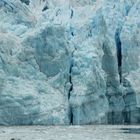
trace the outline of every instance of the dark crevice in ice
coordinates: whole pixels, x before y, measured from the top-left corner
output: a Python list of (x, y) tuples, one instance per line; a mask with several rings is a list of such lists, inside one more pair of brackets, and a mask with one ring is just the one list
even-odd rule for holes
[(120, 35), (121, 29), (118, 28), (116, 31), (115, 35), (115, 39), (117, 52), (117, 57), (118, 65), (118, 69), (120, 80), (120, 84), (122, 81), (122, 48), (121, 47), (122, 43), (121, 45)]
[(74, 38), (74, 33), (72, 32), (71, 33), (71, 34)]
[(73, 113), (72, 106), (70, 102), (71, 92), (73, 91), (73, 87), (72, 76), (72, 69), (74, 64), (73, 63), (73, 57), (75, 56), (73, 56), (76, 49), (76, 47), (73, 52), (71, 54), (71, 59), (69, 73), (69, 78), (70, 88), (68, 94), (68, 96), (69, 106), (70, 104), (69, 109), (69, 114), (70, 124), (73, 125)]
[[(70, 99), (71, 93), (73, 89), (72, 75), (72, 69), (74, 65), (73, 62), (74, 53), (76, 50), (76, 49), (75, 47), (71, 54), (71, 58), (69, 72), (69, 82), (71, 86), (70, 87), (68, 94), (68, 101)], [(75, 33), (71, 32), (71, 35), (74, 36), (74, 34)]]
[(71, 92), (73, 89), (72, 76), (71, 76), (73, 64), (71, 62), (69, 73), (69, 81), (71, 85), (69, 91), (68, 95), (68, 99), (70, 99), (70, 96)]
[(74, 14), (74, 12), (71, 8), (71, 14), (70, 18), (72, 19)]
[(42, 9), (42, 12), (47, 11), (45, 10), (49, 9), (47, 5)]
[[(47, 1), (44, 7), (43, 6), (42, 12), (43, 12), (49, 9)], [(42, 1), (45, 2), (45, 0)]]
[(70, 121), (70, 125), (73, 125), (73, 115), (72, 106), (70, 104), (69, 116)]
[(27, 5), (31, 4), (30, 3), (30, 0), (19, 0), (22, 2), (26, 4)]
[[(69, 73), (69, 77), (70, 87), (68, 94), (68, 100), (70, 100), (71, 93), (73, 89), (72, 76), (72, 71), (73, 63), (71, 62)], [(69, 115), (70, 123), (72, 126), (73, 122), (73, 116), (72, 107), (70, 103), (69, 102), (70, 106)], [(73, 58), (73, 53), (72, 56)]]
[[(70, 100), (71, 93), (73, 89), (72, 77), (71, 73), (72, 75), (72, 71), (73, 63), (71, 62), (69, 73), (69, 81), (71, 86), (70, 87), (68, 94), (68, 100)], [(70, 123), (72, 126), (73, 122), (73, 116), (72, 107), (70, 103), (69, 117), (70, 119)]]

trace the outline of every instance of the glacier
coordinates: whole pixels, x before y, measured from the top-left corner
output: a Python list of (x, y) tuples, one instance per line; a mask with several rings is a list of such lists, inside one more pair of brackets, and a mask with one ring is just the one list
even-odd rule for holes
[(67, 125), (71, 124), (75, 125), (94, 124), (136, 124), (140, 123), (140, 64), (139, 46), (140, 44), (140, 0), (81, 0), (0, 0), (0, 125)]

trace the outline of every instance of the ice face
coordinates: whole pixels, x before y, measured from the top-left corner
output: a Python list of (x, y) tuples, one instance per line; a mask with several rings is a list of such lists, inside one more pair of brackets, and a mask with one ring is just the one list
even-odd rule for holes
[(113, 0), (109, 1), (105, 0), (86, 0), (78, 1), (74, 0), (70, 1), (64, 0), (51, 0), (47, 1), (41, 0), (19, 1), (21, 0), (1, 0), (0, 3), (0, 124), (4, 125), (39, 124), (47, 125), (70, 124), (98, 124), (115, 123), (119, 124), (126, 123), (139, 123), (139, 86), (140, 81), (137, 79), (139, 74), (139, 27), (139, 1), (130, 0), (118, 1)]

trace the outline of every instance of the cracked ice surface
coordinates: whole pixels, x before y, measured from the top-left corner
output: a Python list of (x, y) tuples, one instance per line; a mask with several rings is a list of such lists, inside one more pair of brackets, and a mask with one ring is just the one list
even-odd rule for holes
[(139, 0), (80, 0), (82, 1), (74, 0), (30, 0), (29, 4), (27, 0), (0, 0), (0, 125), (36, 125), (79, 124), (104, 124), (109, 123), (114, 124), (135, 123), (139, 123), (140, 110), (139, 105), (140, 100), (139, 95), (139, 87), (140, 81), (138, 77), (140, 73), (139, 54), (139, 36), (140, 22), (139, 14), (140, 4)]

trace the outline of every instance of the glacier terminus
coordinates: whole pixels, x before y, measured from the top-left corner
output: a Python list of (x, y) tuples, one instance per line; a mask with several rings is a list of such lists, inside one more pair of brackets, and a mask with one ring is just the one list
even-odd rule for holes
[(94, 124), (136, 124), (140, 123), (140, 0), (52, 0), (0, 0), (0, 125), (67, 125), (71, 124), (75, 125)]

